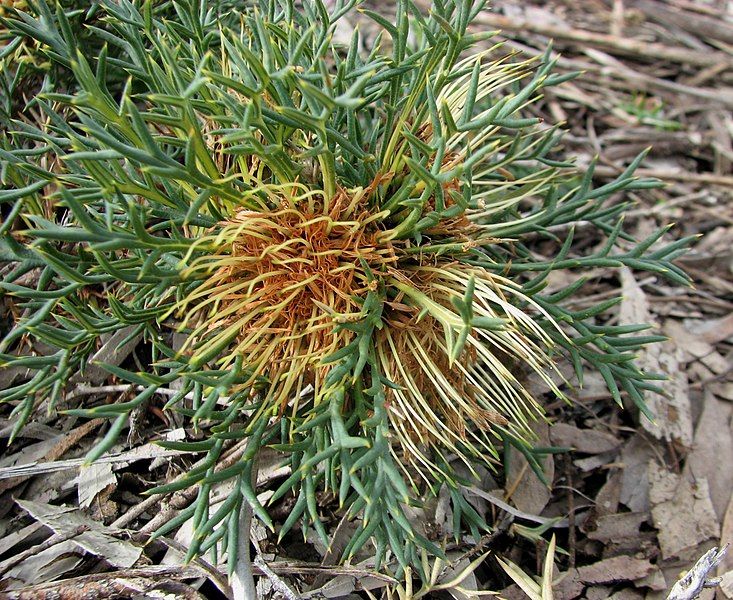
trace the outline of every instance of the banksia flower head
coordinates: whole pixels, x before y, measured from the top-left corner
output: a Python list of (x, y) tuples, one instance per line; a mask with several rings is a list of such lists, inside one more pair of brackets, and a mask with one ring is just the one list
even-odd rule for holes
[[(291, 471), (268, 502), (294, 494), (294, 508), (277, 529), (281, 537), (300, 521), (328, 541), (316, 500), (317, 490), (331, 491), (345, 517), (359, 520), (344, 559), (373, 542), (378, 563), (390, 556), (402, 566), (419, 563), (419, 549), (440, 550), (405, 518), (405, 507), (446, 486), (456, 523), (476, 533), (487, 526), (461, 495), (456, 460), (470, 473), (481, 463), (499, 467), (499, 450), (511, 444), (537, 466), (530, 422), (542, 416), (541, 402), (526, 389), (526, 377), (535, 375), (559, 398), (557, 360), (571, 360), (581, 384), (585, 367), (598, 368), (618, 403), (622, 392), (645, 411), (642, 395), (656, 377), (633, 366), (634, 352), (658, 336), (632, 336), (645, 326), (609, 326), (603, 316), (617, 300), (576, 311), (563, 304), (583, 287), (583, 277), (563, 291), (546, 293), (547, 277), (555, 270), (623, 266), (657, 272), (684, 284), (686, 278), (671, 262), (687, 241), (651, 249), (663, 232), (638, 242), (622, 231), (623, 203), (608, 201), (617, 192), (656, 185), (632, 175), (642, 156), (614, 181), (594, 189), (592, 164), (582, 175), (558, 156), (559, 130), (531, 116), (529, 107), (548, 88), (574, 75), (553, 75), (550, 55), (522, 61), (468, 26), (486, 4), (479, 0), (438, 2), (425, 14), (409, 0), (399, 0), (396, 24), (365, 10), (385, 31), (369, 52), (363, 51), (358, 29), (347, 47), (332, 42), (336, 24), (357, 2), (305, 2), (300, 10), (287, 0), (264, 0), (256, 7), (233, 11), (225, 0), (133, 3), (103, 0), (91, 11), (52, 9), (42, 0), (3, 21), (12, 35), (32, 39), (54, 68), (17, 80), (43, 91), (34, 102), (35, 121), (11, 103), (2, 136), (2, 201), (11, 206), (0, 232), (0, 260), (10, 264), (1, 285), (17, 315), (0, 348), (2, 363), (27, 367), (34, 374), (0, 392), (17, 414), (17, 431), (41, 404), (114, 421), (89, 460), (112, 448), (134, 412), (170, 390), (163, 408), (179, 415), (199, 439), (164, 443), (167, 447), (206, 454), (203, 464), (153, 494), (199, 485), (198, 500), (158, 532), (164, 534), (191, 518), (197, 532), (189, 556), (217, 545), (235, 559), (240, 510), (246, 502), (269, 527), (275, 527), (253, 486), (253, 465), (259, 449), (269, 445), (284, 453)], [(139, 394), (127, 402), (64, 407), (70, 372), (84, 371), (105, 334), (124, 327), (143, 340), (147, 364), (102, 364), (110, 374), (138, 386)], [(582, 219), (608, 240), (591, 255), (575, 251), (571, 226)], [(535, 238), (554, 239), (551, 226), (569, 226), (553, 257), (543, 257), (528, 246)], [(219, 473), (214, 467), (230, 440), (247, 439), (243, 458)], [(88, 54), (76, 43), (69, 19), (90, 19)], [(225, 502), (210, 515), (211, 489), (227, 479), (235, 486)]]
[[(287, 411), (297, 423), (302, 393), (308, 384), (314, 388), (314, 405), (327, 400), (333, 389), (324, 383), (336, 362), (350, 366), (336, 382), (347, 389), (363, 374), (365, 367), (376, 368), (393, 384), (387, 393), (389, 422), (406, 455), (419, 468), (438, 469), (423, 450), (427, 445), (448, 448), (472, 466), (465, 453), (495, 455), (491, 437), (501, 430), (528, 437), (527, 420), (539, 408), (511, 372), (511, 361), (521, 361), (544, 377), (551, 366), (546, 354), (553, 342), (525, 311), (514, 306), (521, 302), (542, 314), (514, 283), (481, 267), (455, 261), (455, 256), (468, 255), (480, 242), (481, 230), (464, 217), (426, 231), (433, 239), (431, 252), (397, 237), (389, 225), (390, 211), (374, 212), (375, 183), (365, 188), (339, 189), (334, 197), (293, 184), (292, 189), (259, 186), (256, 191), (269, 190), (268, 201), (258, 210), (242, 209), (193, 244), (187, 256), (198, 255), (183, 272), (184, 277), (202, 281), (175, 307), (186, 316), (182, 328), (192, 327), (188, 344), (193, 364), (213, 361), (224, 369), (240, 357), (250, 376), (240, 384), (244, 389), (262, 382), (263, 410), (281, 418)], [(379, 311), (374, 330), (365, 335), (358, 329), (370, 310)]]

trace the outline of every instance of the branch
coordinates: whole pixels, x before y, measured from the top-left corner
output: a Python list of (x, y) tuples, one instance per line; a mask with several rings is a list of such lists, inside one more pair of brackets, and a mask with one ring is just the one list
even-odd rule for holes
[(730, 68), (733, 64), (733, 59), (720, 51), (698, 51), (655, 43), (644, 42), (626, 37), (622, 38), (606, 34), (595, 33), (567, 27), (560, 27), (523, 19), (516, 19), (485, 12), (474, 21), (474, 25), (484, 25), (490, 28), (498, 28), (502, 30), (525, 33), (529, 32), (572, 43), (599, 47), (620, 55), (666, 60), (671, 62), (702, 67), (724, 64)]
[(707, 578), (707, 574), (719, 564), (727, 551), (728, 544), (719, 551), (716, 546), (704, 554), (687, 574), (674, 585), (670, 593), (667, 597), (667, 600), (693, 600), (698, 597), (704, 588), (715, 587), (722, 581), (719, 577)]

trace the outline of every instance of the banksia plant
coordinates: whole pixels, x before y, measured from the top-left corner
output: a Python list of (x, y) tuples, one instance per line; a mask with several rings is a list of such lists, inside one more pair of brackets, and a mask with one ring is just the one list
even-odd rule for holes
[[(523, 61), (468, 27), (486, 3), (480, 0), (437, 1), (426, 14), (408, 0), (399, 0), (396, 24), (365, 10), (385, 31), (370, 50), (363, 50), (358, 29), (347, 46), (333, 43), (335, 25), (357, 3), (265, 0), (256, 5), (199, 0), (167, 2), (99, 1), (80, 45), (69, 19), (91, 19), (85, 12), (30, 0), (23, 11), (8, 10), (3, 21), (13, 44), (32, 46), (51, 66), (36, 77), (37, 95), (2, 122), (0, 257), (7, 314), (0, 362), (25, 369), (0, 394), (20, 427), (40, 409), (111, 419), (108, 432), (89, 457), (91, 461), (116, 444), (134, 411), (156, 403), (185, 423), (196, 440), (162, 443), (168, 447), (206, 454), (203, 463), (178, 481), (149, 491), (156, 494), (198, 485), (198, 499), (158, 533), (167, 533), (191, 518), (197, 531), (190, 556), (216, 546), (234, 558), (241, 510), (247, 503), (266, 526), (275, 527), (252, 484), (257, 450), (270, 445), (283, 453), (292, 470), (268, 502), (294, 494), (294, 509), (276, 529), (281, 537), (296, 525), (312, 526), (328, 545), (315, 494), (326, 489), (358, 527), (343, 556), (347, 560), (368, 543), (379, 564), (388, 556), (402, 566), (420, 565), (420, 551), (441, 552), (405, 517), (405, 508), (446, 486), (454, 505), (455, 530), (477, 532), (487, 526), (460, 493), (461, 473), (472, 473), (478, 464), (500, 467), (502, 449), (512, 445), (537, 466), (531, 424), (544, 413), (524, 381), (538, 375), (559, 398), (557, 361), (572, 361), (580, 384), (586, 367), (599, 370), (617, 403), (624, 394), (644, 412), (643, 395), (658, 377), (634, 366), (635, 351), (659, 337), (635, 335), (646, 327), (611, 325), (604, 316), (618, 300), (575, 311), (566, 302), (582, 294), (584, 269), (625, 266), (688, 282), (672, 262), (687, 240), (661, 245), (662, 230), (642, 242), (623, 232), (624, 192), (657, 185), (633, 175), (641, 156), (616, 180), (594, 188), (592, 164), (581, 173), (560, 152), (561, 131), (531, 116), (528, 106), (571, 75), (554, 75), (551, 54)], [(68, 400), (71, 373), (84, 373), (103, 336), (126, 327), (142, 340), (144, 362), (100, 366), (138, 392), (131, 400), (101, 404)], [(573, 224), (583, 221), (607, 241), (588, 254), (573, 248)], [(220, 472), (214, 468), (231, 439), (249, 441), (242, 459)], [(545, 291), (548, 276), (557, 269), (577, 270), (577, 282), (556, 294)], [(235, 489), (216, 511), (209, 510), (212, 488), (228, 478)], [(557, 240), (557, 254), (542, 258), (528, 246), (535, 239)], [(567, 233), (558, 241), (552, 226)]]

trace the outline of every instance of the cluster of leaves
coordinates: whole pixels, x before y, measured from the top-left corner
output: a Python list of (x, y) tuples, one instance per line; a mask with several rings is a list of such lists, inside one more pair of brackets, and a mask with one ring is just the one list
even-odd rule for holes
[[(523, 63), (486, 44), (492, 34), (469, 32), (470, 21), (485, 7), (483, 0), (437, 0), (427, 16), (409, 0), (399, 0), (396, 24), (366, 10), (386, 33), (366, 54), (356, 30), (348, 47), (334, 47), (331, 34), (357, 0), (320, 1), (262, 0), (258, 6), (232, 11), (228, 2), (213, 0), (98, 0), (90, 10), (29, 0), (25, 10), (6, 13), (0, 147), (0, 266), (9, 314), (0, 348), (0, 364), (21, 373), (0, 394), (0, 400), (12, 406), (17, 432), (39, 409), (112, 419), (107, 435), (88, 458), (95, 459), (115, 444), (134, 410), (154, 400), (162, 387), (176, 390), (164, 406), (204, 434), (200, 442), (165, 442), (171, 448), (207, 454), (202, 464), (175, 483), (151, 490), (158, 494), (198, 485), (198, 499), (158, 533), (170, 531), (191, 518), (198, 533), (189, 554), (217, 547), (235, 559), (240, 512), (246, 502), (269, 527), (274, 527), (252, 484), (256, 453), (267, 444), (287, 453), (292, 472), (269, 502), (292, 493), (298, 498), (279, 535), (301, 522), (328, 541), (316, 500), (318, 490), (332, 490), (346, 514), (360, 523), (343, 556), (348, 559), (373, 539), (378, 565), (389, 553), (403, 567), (421, 565), (421, 550), (441, 554), (437, 546), (416, 532), (404, 508), (445, 484), (453, 501), (454, 529), (477, 533), (487, 526), (462, 495), (452, 460), (497, 462), (502, 445), (515, 445), (538, 467), (528, 423), (542, 411), (521, 384), (521, 370), (536, 371), (551, 385), (555, 356), (569, 357), (581, 382), (584, 366), (598, 368), (617, 402), (624, 391), (641, 410), (657, 375), (641, 372), (633, 363), (636, 351), (659, 337), (635, 335), (646, 327), (606, 325), (603, 318), (616, 299), (579, 311), (564, 304), (583, 290), (584, 278), (557, 294), (542, 292), (554, 270), (628, 266), (687, 283), (686, 277), (671, 263), (688, 241), (657, 245), (664, 231), (638, 242), (621, 229), (626, 203), (608, 201), (617, 193), (656, 185), (633, 174), (642, 156), (614, 181), (594, 189), (592, 164), (582, 176), (554, 155), (561, 135), (526, 115), (526, 106), (569, 76), (553, 75), (549, 55)], [(122, 327), (143, 338), (150, 360), (139, 370), (101, 365), (140, 392), (129, 401), (95, 406), (64, 406), (70, 375), (85, 370), (104, 337)], [(587, 221), (608, 241), (590, 255), (574, 253), (572, 225)], [(538, 258), (527, 245), (534, 238), (555, 239), (554, 226), (569, 226), (556, 257)], [(215, 468), (230, 440), (249, 439), (243, 459), (223, 471)], [(294, 272), (297, 263), (310, 278), (264, 289), (262, 280)], [(235, 489), (215, 512), (209, 509), (212, 488), (227, 479)], [(349, 250), (340, 243), (356, 239), (370, 248), (332, 265), (329, 257)], [(271, 373), (258, 353), (297, 369), (295, 384), (285, 367)], [(321, 297), (312, 287), (335, 281), (351, 286)], [(283, 328), (306, 305), (313, 315)], [(190, 339), (183, 349), (172, 341), (177, 330)], [(288, 231), (307, 251), (293, 253)]]

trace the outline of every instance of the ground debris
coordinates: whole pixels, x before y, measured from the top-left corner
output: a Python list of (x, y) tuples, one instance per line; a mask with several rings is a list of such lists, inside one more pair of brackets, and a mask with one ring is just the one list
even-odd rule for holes
[[(618, 175), (638, 152), (653, 146), (638, 175), (663, 179), (664, 189), (639, 190), (611, 201), (635, 203), (625, 218), (630, 232), (640, 238), (657, 227), (676, 222), (666, 239), (700, 235), (692, 250), (676, 262), (694, 277), (694, 287), (675, 286), (654, 275), (623, 268), (620, 279), (604, 268), (596, 269), (585, 288), (589, 306), (598, 300), (622, 296), (613, 324), (646, 322), (670, 339), (642, 356), (645, 369), (668, 374), (664, 396), (646, 396), (656, 419), (650, 423), (624, 396), (625, 408), (616, 406), (599, 377), (589, 374), (581, 388), (568, 368), (557, 380), (573, 403), (545, 399), (550, 425), (538, 422), (539, 445), (572, 448), (572, 452), (541, 456), (548, 484), (541, 482), (522, 455), (514, 451), (509, 473), (482, 476), (477, 494), (466, 488), (464, 497), (496, 527), (482, 543), (470, 536), (453, 539), (453, 512), (445, 497), (418, 512), (424, 531), (459, 557), (479, 549), (510, 558), (529, 573), (538, 573), (548, 537), (557, 535), (558, 549), (554, 590), (556, 600), (663, 598), (677, 574), (687, 569), (708, 547), (733, 541), (733, 267), (733, 57), (733, 6), (718, 0), (616, 0), (580, 2), (533, 0), (494, 0), (481, 16), (476, 32), (502, 28), (503, 51), (523, 58), (540, 54), (552, 37), (558, 73), (584, 71), (582, 76), (549, 89), (533, 109), (546, 122), (567, 121), (564, 143), (582, 169), (599, 156), (594, 178), (598, 186)], [(163, 540), (143, 546), (101, 523), (115, 517), (122, 527), (142, 529), (141, 543), (156, 526), (177, 516), (196, 498), (194, 493), (140, 500), (144, 491), (188, 472), (202, 456), (162, 450), (144, 428), (138, 432), (149, 442), (139, 456), (120, 448), (107, 465), (79, 474), (82, 458), (102, 424), (55, 413), (26, 429), (12, 444), (6, 443), (13, 426), (6, 412), (0, 422), (3, 445), (0, 472), (0, 599), (143, 597), (230, 597), (223, 565), (198, 560), (181, 567), (191, 532), (187, 524)], [(377, 597), (396, 580), (374, 570), (370, 555), (341, 567), (334, 552), (318, 555), (323, 546), (311, 530), (282, 538), (264, 531), (252, 535), (270, 569), (305, 597), (367, 597), (365, 588)], [(718, 560), (719, 597), (733, 600), (733, 558), (709, 552), (682, 591), (673, 591), (669, 600), (686, 600), (713, 576), (711, 561)], [(336, 499), (323, 496), (317, 507), (336, 550), (346, 545), (352, 534)], [(487, 562), (466, 582), (470, 590), (502, 590), (504, 599), (526, 597)], [(132, 391), (90, 365), (91, 381), (80, 382), (76, 393), (116, 398)], [(95, 358), (118, 365), (144, 343), (141, 336), (129, 339), (121, 350), (116, 343), (129, 337), (129, 329), (112, 333)], [(290, 472), (273, 449), (273, 456), (262, 457), (258, 493), (272, 493)], [(360, 23), (342, 21), (336, 34), (348, 43), (357, 23), (368, 48), (380, 31), (379, 25), (365, 17)], [(531, 250), (554, 256), (569, 230), (549, 231)], [(551, 275), (548, 289), (555, 293), (571, 284), (578, 275), (570, 271)], [(581, 224), (573, 233), (580, 252), (599, 244)], [(287, 495), (271, 508), (282, 523), (297, 500)], [(396, 3), (365, 0), (363, 5), (392, 19)], [(47, 496), (48, 473), (63, 470), (70, 475)], [(0, 374), (0, 390), (24, 373)], [(13, 561), (31, 548), (24, 569)], [(244, 447), (232, 446), (233, 461), (240, 459)], [(416, 0), (417, 7), (428, 10), (429, 0)], [(531, 392), (540, 399), (544, 392), (538, 384)], [(73, 572), (95, 573), (67, 580)]]

